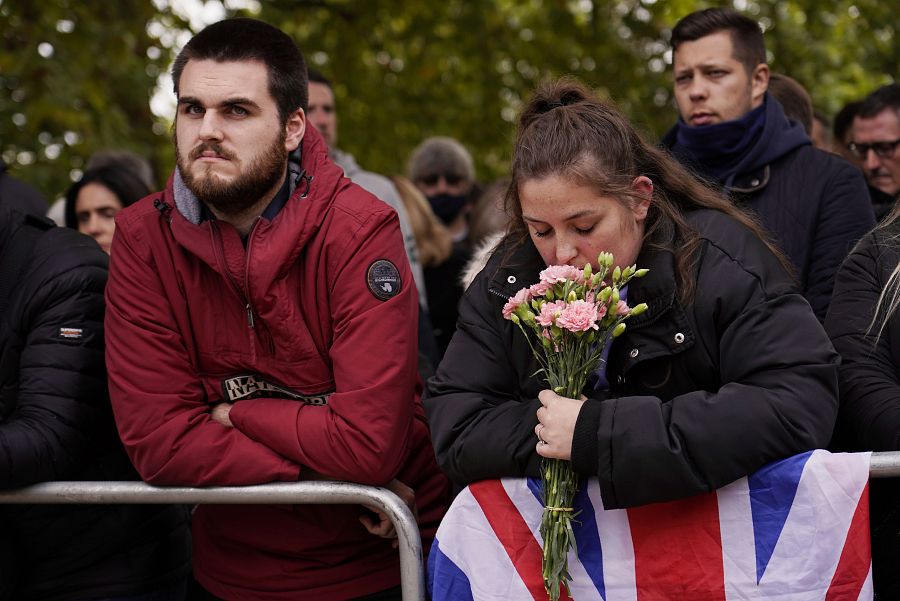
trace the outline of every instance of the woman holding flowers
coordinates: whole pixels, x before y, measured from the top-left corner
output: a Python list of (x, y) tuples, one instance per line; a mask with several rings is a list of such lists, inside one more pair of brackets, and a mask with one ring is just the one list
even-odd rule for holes
[[(577, 473), (598, 478), (605, 508), (615, 508), (673, 499), (718, 488), (774, 460), (827, 444), (837, 409), (837, 358), (823, 330), (786, 271), (780, 255), (764, 241), (756, 224), (717, 192), (701, 184), (661, 150), (644, 142), (625, 118), (570, 79), (541, 87), (521, 114), (507, 201), (514, 218), (511, 229), (467, 292), (460, 306), (459, 328), (435, 377), (429, 382), (427, 406), (438, 462), (458, 484), (507, 476), (539, 476), (542, 458), (568, 460)], [(597, 318), (587, 306), (567, 310), (550, 297), (524, 307), (513, 320), (514, 306), (545, 291), (555, 278), (588, 278), (604, 269), (611, 252), (610, 275), (635, 277), (604, 306), (624, 314), (646, 303), (628, 319), (624, 332), (610, 344), (607, 358), (578, 394), (558, 395), (538, 371), (542, 366), (514, 321), (543, 319), (560, 330), (583, 328), (586, 336)], [(628, 267), (649, 269), (644, 278)]]

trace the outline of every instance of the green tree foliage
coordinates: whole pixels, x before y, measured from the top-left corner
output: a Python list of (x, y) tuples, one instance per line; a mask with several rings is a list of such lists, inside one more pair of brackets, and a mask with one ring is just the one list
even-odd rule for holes
[(154, 119), (148, 102), (158, 78), (171, 61), (170, 51), (147, 32), (150, 23), (162, 20), (170, 27), (185, 27), (185, 23), (170, 15), (161, 15), (152, 3), (142, 0), (121, 0), (114, 2), (84, 2), (77, 0), (60, 0), (44, 2), (0, 0), (0, 154), (13, 174), (37, 186), (51, 200), (63, 194), (94, 151), (103, 148), (129, 149), (148, 158), (157, 169), (168, 168), (171, 152), (167, 125)]
[[(502, 176), (507, 168), (516, 113), (537, 84), (545, 78), (573, 74), (616, 103), (652, 137), (660, 137), (678, 116), (673, 108), (670, 55), (667, 42), (671, 28), (682, 16), (711, 4), (694, 0), (644, 1), (558, 0), (442, 0), (401, 4), (388, 0), (327, 0), (319, 2), (262, 0), (261, 16), (292, 33), (312, 65), (334, 80), (338, 108), (340, 145), (355, 154), (366, 168), (388, 173), (402, 172), (411, 150), (427, 135), (454, 135), (473, 151), (481, 180)], [(819, 109), (829, 114), (896, 76), (900, 49), (894, 40), (900, 21), (896, 8), (877, 0), (815, 2), (810, 0), (750, 2), (737, 0), (733, 5), (763, 23), (773, 69), (793, 76), (809, 89)]]
[[(294, 37), (310, 64), (334, 80), (339, 120), (339, 146), (355, 154), (365, 168), (385, 173), (402, 173), (411, 150), (427, 135), (449, 135), (460, 139), (474, 154), (479, 178), (486, 181), (505, 174), (517, 111), (540, 80), (571, 73), (616, 102), (652, 137), (660, 136), (674, 121), (668, 37), (673, 23), (690, 12), (710, 5), (696, 0), (621, 0), (607, 3), (600, 0), (432, 0), (259, 0), (258, 11), (247, 13), (277, 25)], [(160, 72), (169, 65), (177, 38), (171, 31), (190, 31), (187, 23), (170, 13), (165, 0), (104, 3), (51, 0), (39, 2), (0, 0), (0, 152), (17, 174), (52, 196), (60, 194), (93, 150), (104, 147), (126, 147), (150, 157), (162, 179), (173, 164), (168, 122), (149, 113), (148, 99)], [(894, 39), (900, 20), (893, 3), (876, 0), (734, 0), (733, 6), (762, 22), (773, 69), (793, 76), (809, 89), (818, 108), (828, 114), (896, 77), (900, 48)]]

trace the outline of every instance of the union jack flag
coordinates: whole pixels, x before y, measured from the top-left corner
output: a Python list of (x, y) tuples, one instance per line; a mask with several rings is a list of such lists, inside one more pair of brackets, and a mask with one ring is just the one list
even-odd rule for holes
[[(868, 493), (869, 453), (833, 454), (818, 449), (774, 463), (715, 492), (676, 501), (619, 510), (604, 510), (596, 478), (584, 481), (575, 500), (577, 553), (570, 552), (569, 565), (572, 578), (566, 599), (616, 601), (731, 601), (736, 600), (825, 601), (873, 599), (868, 521)], [(547, 599), (541, 577), (540, 482), (532, 479), (487, 480), (470, 485), (455, 500), (441, 524), (429, 557), (428, 581), (433, 601)]]

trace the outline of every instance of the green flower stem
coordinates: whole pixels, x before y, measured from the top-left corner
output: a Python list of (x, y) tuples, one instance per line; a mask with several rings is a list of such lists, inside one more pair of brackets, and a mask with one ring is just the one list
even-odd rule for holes
[[(610, 253), (601, 253), (598, 259), (598, 271), (594, 274), (589, 266), (584, 268), (584, 284), (568, 281), (555, 284), (541, 298), (533, 299), (530, 305), (522, 303), (510, 318), (525, 336), (534, 356), (540, 364), (537, 374), (543, 373), (551, 389), (562, 396), (573, 399), (579, 399), (589, 376), (598, 368), (604, 347), (615, 337), (624, 331), (626, 317), (617, 314), (617, 304), (621, 290), (632, 277), (642, 277), (647, 273), (646, 269), (637, 270), (633, 265), (622, 271), (618, 266), (610, 273), (613, 257)], [(552, 601), (558, 601), (562, 587), (571, 581), (568, 565), (568, 551), (577, 548), (572, 523), (577, 516), (572, 507), (579, 483), (569, 461), (545, 458), (542, 465), (542, 483), (544, 507), (540, 529), (543, 542), (542, 574), (546, 591)], [(542, 303), (556, 299), (571, 301), (587, 298), (589, 294), (600, 305), (605, 307), (606, 313), (597, 323), (599, 329), (586, 332), (568, 332), (555, 325), (547, 329), (551, 339), (541, 337), (543, 329), (536, 321), (535, 316), (540, 314)], [(631, 310), (637, 316), (648, 308), (641, 304)], [(536, 336), (536, 343), (532, 342), (529, 331)], [(612, 276), (609, 283), (604, 282), (608, 274)]]
[[(542, 482), (544, 494), (544, 506), (540, 530), (544, 543), (542, 567), (542, 574), (546, 590), (551, 600), (556, 601), (560, 598), (561, 586), (566, 585), (571, 579), (568, 566), (568, 550), (577, 548), (571, 521), (576, 517), (572, 507), (574, 498), (578, 488), (578, 478), (569, 461), (554, 459), (543, 459)], [(552, 381), (566, 380), (567, 384), (562, 395), (568, 398), (579, 398), (588, 374), (581, 370), (568, 371), (577, 366), (576, 360), (566, 361), (585, 354), (576, 347), (565, 352), (556, 353), (547, 359), (558, 359), (556, 367), (564, 368), (560, 372), (548, 371), (548, 379)], [(571, 346), (580, 347), (581, 343)]]

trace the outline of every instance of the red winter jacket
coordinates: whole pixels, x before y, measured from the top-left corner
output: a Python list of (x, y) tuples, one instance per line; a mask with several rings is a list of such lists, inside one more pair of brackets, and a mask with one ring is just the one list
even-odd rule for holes
[[(244, 245), (234, 227), (216, 220), (191, 223), (176, 206), (173, 179), (162, 194), (155, 194), (119, 213), (111, 258), (106, 325), (110, 391), (119, 432), (133, 462), (146, 482), (163, 485), (242, 485), (302, 479), (306, 467), (334, 479), (381, 486), (396, 478), (414, 488), (426, 550), (444, 509), (448, 485), (436, 465), (416, 383), (416, 295), (395, 211), (349, 181), (328, 158), (322, 138), (309, 128), (303, 140), (303, 169), (312, 176), (307, 195), (302, 181), (273, 221), (260, 217)], [(384, 590), (399, 583), (398, 555), (388, 540), (369, 534), (357, 519), (366, 511), (358, 506), (201, 506), (194, 515), (194, 566), (198, 580), (216, 596), (264, 601), (303, 598), (344, 599)], [(400, 291), (379, 292), (378, 266), (387, 260), (399, 269)], [(209, 417), (212, 404), (238, 397), (230, 415), (234, 428), (226, 428)], [(310, 398), (275, 398), (284, 388)]]

